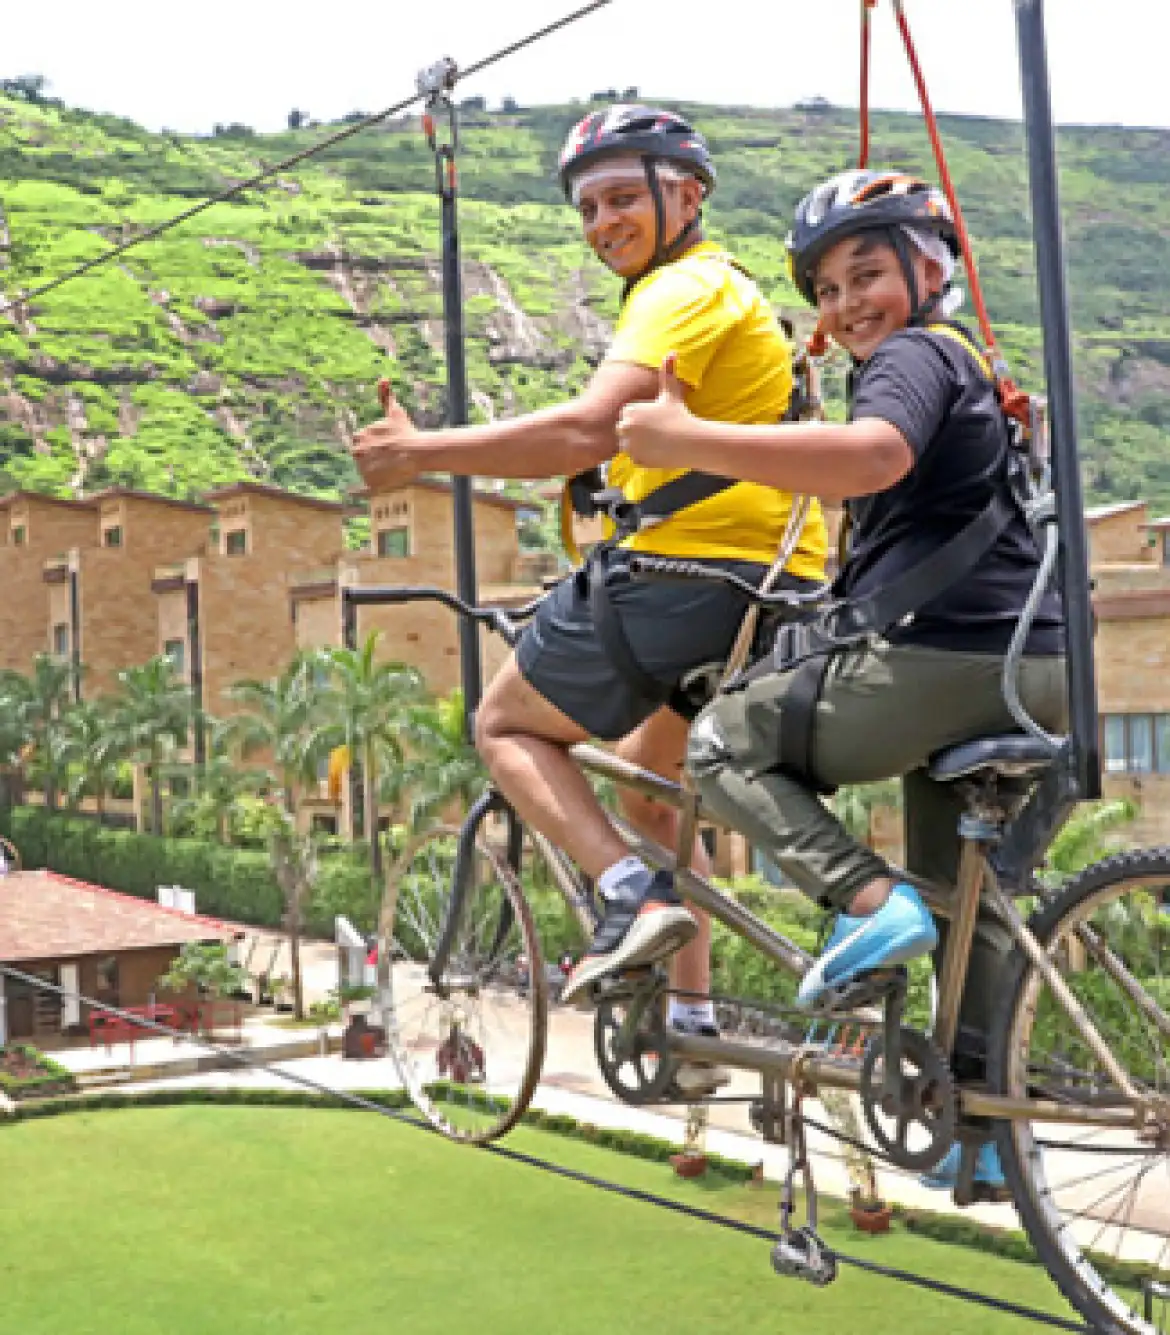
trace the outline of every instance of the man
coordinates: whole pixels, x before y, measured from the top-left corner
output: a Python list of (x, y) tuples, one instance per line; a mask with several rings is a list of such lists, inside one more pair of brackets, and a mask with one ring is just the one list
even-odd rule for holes
[[(620, 756), (664, 776), (680, 774), (688, 720), (665, 705), (688, 672), (727, 656), (745, 610), (743, 601), (718, 584), (642, 583), (628, 577), (631, 550), (710, 562), (758, 583), (776, 556), (791, 511), (790, 495), (753, 484), (712, 479), (708, 493), (626, 539), (554, 589), (487, 692), (477, 718), (476, 743), (494, 779), (522, 817), (569, 853), (597, 883), (606, 908), (596, 936), (566, 985), (563, 1000), (588, 997), (594, 980), (614, 970), (652, 963), (680, 949), (674, 983), (683, 993), (709, 993), (709, 928), (682, 905), (669, 877), (632, 858), (566, 751), (591, 736), (613, 741)], [(790, 351), (776, 319), (751, 278), (702, 235), (701, 206), (715, 186), (715, 169), (704, 141), (687, 122), (669, 111), (621, 104), (587, 116), (571, 131), (560, 156), (560, 180), (593, 251), (625, 283), (622, 310), (608, 354), (580, 396), (566, 403), (488, 425), (418, 432), (392, 399), (384, 419), (358, 434), (353, 454), (367, 484), (380, 489), (405, 484), (423, 470), (516, 477), (576, 476), (611, 460), (607, 483), (631, 503), (643, 502), (686, 469), (639, 468), (617, 450), (616, 423), (625, 405), (656, 397), (661, 358), (674, 351), (689, 405), (700, 416), (740, 423), (775, 422), (785, 414), (792, 388)], [(795, 580), (819, 581), (823, 575), (826, 529), (814, 503), (788, 568)], [(677, 813), (632, 794), (622, 802), (632, 825), (669, 848), (676, 838)], [(712, 1003), (672, 998), (668, 1020), (680, 1029), (714, 1032)], [(684, 1093), (707, 1092), (718, 1076), (686, 1067), (678, 1075)], [(696, 844), (694, 866), (706, 869), (705, 852)]]

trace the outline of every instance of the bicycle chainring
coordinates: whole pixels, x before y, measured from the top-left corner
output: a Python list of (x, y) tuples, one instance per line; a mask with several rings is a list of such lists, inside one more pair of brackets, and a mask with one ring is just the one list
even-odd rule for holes
[(668, 1053), (666, 1029), (660, 1003), (652, 1002), (645, 1010), (632, 1034), (625, 1033), (630, 1007), (637, 1004), (634, 998), (613, 997), (601, 999), (595, 1011), (594, 1032), (595, 1053), (601, 1074), (607, 1085), (618, 1098), (627, 1103), (638, 1104), (663, 1100), (672, 1087), (677, 1061)]
[(887, 1090), (884, 1040), (880, 1032), (868, 1041), (861, 1061), (859, 1095), (867, 1125), (881, 1152), (897, 1167), (922, 1172), (935, 1166), (948, 1152), (956, 1138), (958, 1097), (957, 1084), (944, 1056), (924, 1033), (903, 1026), (898, 1032), (898, 1072)]

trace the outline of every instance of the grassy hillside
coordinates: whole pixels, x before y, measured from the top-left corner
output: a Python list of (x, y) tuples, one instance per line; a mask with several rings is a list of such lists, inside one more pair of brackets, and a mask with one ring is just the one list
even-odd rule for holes
[[(218, 207), (34, 303), (27, 322), (0, 317), (0, 483), (69, 492), (117, 483), (186, 494), (248, 474), (281, 485), (328, 495), (356, 480), (343, 443), (353, 426), (375, 413), (374, 381), (388, 369), (405, 401), (423, 420), (440, 420), (444, 410), (437, 211), (431, 158), (414, 119), (362, 134), (238, 202)], [(1148, 496), (1170, 511), (1170, 454), (1161, 441), (1170, 413), (1170, 132), (1088, 128), (1062, 132), (1060, 148), (1087, 489), (1093, 500)], [(616, 302), (616, 284), (588, 255), (550, 177), (556, 147), (580, 106), (467, 114), (461, 148), (469, 375), (476, 413), (511, 412), (547, 402), (582, 384), (603, 345)], [(208, 138), (155, 135), (119, 118), (0, 97), (0, 287), (12, 294), (93, 255), (137, 226), (156, 222), (321, 136), (321, 128), (259, 137), (241, 128)], [(782, 239), (792, 205), (816, 177), (849, 164), (856, 150), (856, 117), (844, 111), (762, 111), (692, 106), (719, 157), (720, 187), (708, 215), (712, 232), (736, 248), (780, 307), (804, 321), (805, 312), (784, 274)], [(1020, 128), (1001, 122), (953, 118), (942, 125), (998, 327), (1018, 378), (1036, 383), (1039, 344)], [(930, 171), (925, 133), (914, 117), (881, 115), (875, 123), (875, 161)]]

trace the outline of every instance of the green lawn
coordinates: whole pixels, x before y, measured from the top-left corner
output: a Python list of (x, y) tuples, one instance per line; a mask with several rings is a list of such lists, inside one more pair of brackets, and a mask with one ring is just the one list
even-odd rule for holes
[[(600, 1332), (743, 1335), (762, 1332), (888, 1335), (1024, 1335), (1030, 1324), (848, 1270), (823, 1292), (771, 1274), (767, 1244), (461, 1147), (372, 1115), (327, 1110), (182, 1107), (86, 1113), (16, 1124), (0, 1130), (0, 1326), (20, 1335), (256, 1335), (340, 1335), (351, 1332), (596, 1335)], [(829, 1240), (856, 1254), (1066, 1314), (1040, 1270), (897, 1233), (874, 1241), (830, 1227)], [(665, 1165), (643, 1162), (549, 1134), (522, 1129), (509, 1143), (561, 1163), (766, 1224), (774, 1218), (775, 1190), (679, 1182)]]

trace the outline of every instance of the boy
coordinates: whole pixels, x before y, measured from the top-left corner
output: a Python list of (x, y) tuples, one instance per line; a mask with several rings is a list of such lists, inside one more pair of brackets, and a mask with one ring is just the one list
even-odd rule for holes
[[(955, 302), (950, 283), (958, 245), (949, 206), (939, 191), (912, 177), (858, 170), (827, 180), (800, 203), (788, 245), (794, 281), (820, 315), (822, 328), (853, 357), (850, 422), (746, 427), (699, 421), (682, 404), (668, 366), (657, 402), (628, 406), (618, 425), (622, 446), (636, 462), (653, 467), (659, 458), (797, 491), (849, 498), (850, 550), (833, 592), (849, 600), (875, 594), (933, 558), (997, 497), (1010, 498), (1008, 429), (990, 377), (965, 333), (941, 323)], [(957, 874), (957, 810), (952, 793), (925, 775), (929, 754), (967, 739), (1015, 729), (1000, 687), (1004, 654), (1039, 565), (1040, 551), (1020, 507), (1014, 505), (998, 535), (962, 577), (880, 635), (834, 652), (827, 659), (813, 706), (797, 716), (802, 667), (767, 672), (715, 700), (692, 727), (687, 762), (706, 807), (767, 851), (802, 891), (840, 914), (825, 949), (800, 985), (799, 1004), (827, 1008), (865, 974), (925, 955), (937, 945), (937, 928), (919, 896), (872, 851), (855, 843), (821, 802), (814, 789), (903, 776), (909, 870), (952, 885)], [(1046, 591), (1028, 638), (1019, 680), (1023, 705), (1045, 728), (1060, 729), (1064, 718), (1063, 629), (1059, 598)], [(1007, 944), (993, 923), (981, 920), (973, 949), (958, 1043), (959, 1062), (981, 1063), (997, 963)], [(1003, 1183), (993, 1145), (980, 1153), (975, 1183), (990, 1195)], [(807, 738), (808, 771), (776, 768), (796, 729)]]

